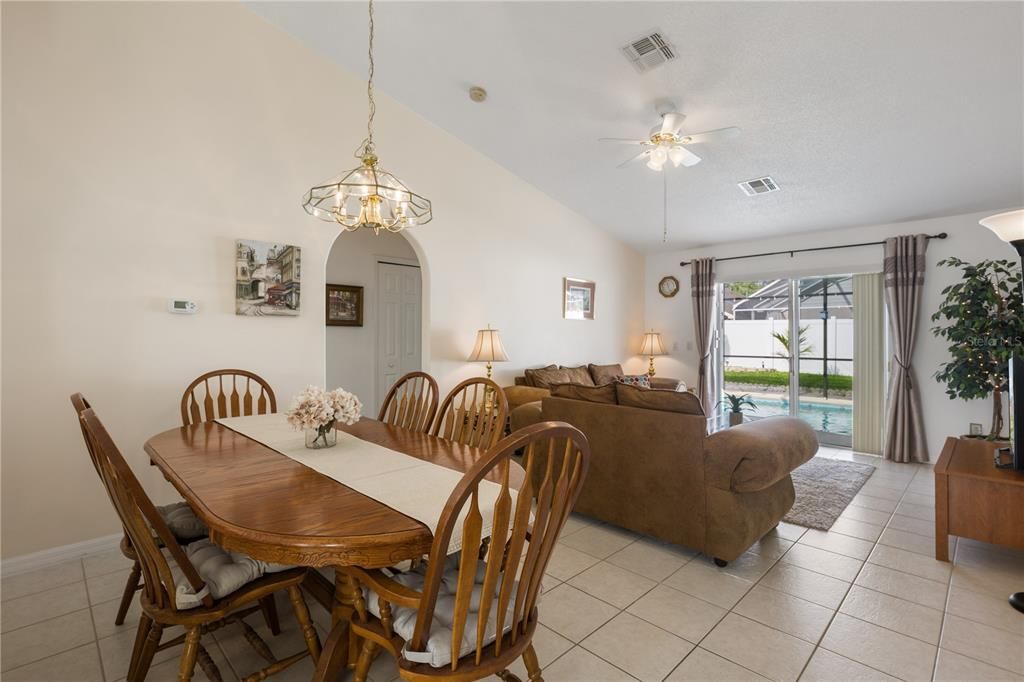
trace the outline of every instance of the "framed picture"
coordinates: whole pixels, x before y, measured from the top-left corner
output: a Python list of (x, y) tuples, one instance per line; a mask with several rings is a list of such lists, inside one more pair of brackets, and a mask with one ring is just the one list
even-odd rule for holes
[(301, 249), (297, 246), (251, 240), (236, 240), (236, 314), (246, 316), (298, 316), (300, 311)]
[(326, 284), (326, 326), (352, 326), (363, 327), (364, 288), (360, 286)]
[(563, 281), (563, 317), (567, 319), (594, 320), (596, 283), (592, 281), (565, 277)]

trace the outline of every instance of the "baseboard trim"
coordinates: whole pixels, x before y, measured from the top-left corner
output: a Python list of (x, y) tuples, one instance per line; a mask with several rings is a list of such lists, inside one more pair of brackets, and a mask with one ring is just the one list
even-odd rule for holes
[(0, 574), (6, 577), (44, 568), (112, 548), (118, 545), (124, 533), (118, 533), (110, 535), (52, 548), (0, 561)]

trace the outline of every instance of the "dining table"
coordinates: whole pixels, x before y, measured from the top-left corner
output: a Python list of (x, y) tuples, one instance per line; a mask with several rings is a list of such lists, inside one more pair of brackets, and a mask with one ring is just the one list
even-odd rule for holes
[[(309, 594), (331, 612), (332, 627), (316, 669), (316, 680), (335, 680), (348, 668), (354, 667), (361, 646), (348, 625), (362, 596), (347, 568), (387, 568), (408, 560), (417, 560), (430, 552), (433, 536), (428, 526), (221, 423), (213, 421), (174, 428), (155, 435), (144, 444), (150, 460), (208, 527), (210, 540), (225, 549), (268, 562), (334, 570), (333, 584), (318, 571), (310, 571), (304, 585)], [(337, 429), (384, 448), (462, 473), (468, 472), (486, 451), (364, 417), (352, 425), (336, 425)], [(510, 472), (510, 486), (519, 490), (526, 472), (514, 462)], [(446, 501), (451, 491), (439, 489), (436, 494)], [(497, 469), (487, 477), (499, 483)]]

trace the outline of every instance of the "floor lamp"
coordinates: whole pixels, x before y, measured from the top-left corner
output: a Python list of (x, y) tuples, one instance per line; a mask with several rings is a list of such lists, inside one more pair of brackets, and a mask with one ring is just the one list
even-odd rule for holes
[[(1024, 208), (987, 217), (981, 220), (980, 224), (992, 230), (1000, 239), (1014, 246), (1021, 258), (1022, 271), (1024, 271)], [(1011, 378), (1010, 391), (1013, 413), (1011, 417), (1013, 460), (1016, 468), (1020, 469), (1024, 456), (1024, 420), (1020, 417), (1024, 411), (1024, 395), (1015, 395), (1015, 393), (1024, 393), (1024, 387), (1015, 384), (1014, 378), (1017, 374), (1017, 363), (1024, 363), (1024, 356), (1015, 354), (1011, 361), (1010, 374)], [(1024, 613), (1024, 592), (1016, 592), (1009, 597), (1010, 606)], [(1024, 280), (1022, 280), (1022, 295), (1024, 295)]]

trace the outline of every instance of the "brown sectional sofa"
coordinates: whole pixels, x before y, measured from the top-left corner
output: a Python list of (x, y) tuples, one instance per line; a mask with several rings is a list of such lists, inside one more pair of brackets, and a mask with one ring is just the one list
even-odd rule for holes
[[(587, 386), (595, 386), (614, 382), (615, 378), (624, 374), (622, 366), (618, 364), (601, 365), (591, 364), (574, 367), (559, 366), (552, 364), (545, 367), (525, 370), (524, 376), (515, 377), (514, 381), (515, 385), (503, 388), (510, 410), (514, 410), (519, 406), (538, 401), (550, 395), (550, 386), (554, 384), (569, 383)], [(658, 377), (651, 377), (652, 388), (675, 390), (683, 383), (677, 379)]]
[(692, 548), (715, 558), (720, 565), (734, 559), (779, 523), (795, 501), (790, 472), (814, 456), (818, 446), (813, 431), (801, 420), (785, 417), (770, 418), (706, 435), (707, 421), (694, 394), (613, 384), (591, 388), (553, 386), (554, 394), (516, 408), (511, 415), (513, 429), (541, 420), (565, 421), (583, 430), (593, 450), (589, 473), (574, 509), (580, 513), (659, 539)]

